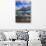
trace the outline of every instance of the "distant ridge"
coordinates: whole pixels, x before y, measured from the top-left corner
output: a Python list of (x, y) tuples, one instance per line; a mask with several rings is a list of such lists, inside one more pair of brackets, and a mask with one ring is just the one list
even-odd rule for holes
[(27, 7), (23, 7), (20, 9), (16, 11), (24, 11), (31, 10), (31, 7), (29, 6)]
[(31, 7), (30, 6), (28, 7), (24, 8), (26, 7), (24, 7), (18, 10), (16, 10), (16, 14), (19, 15), (26, 15), (24, 14), (30, 15), (31, 11)]

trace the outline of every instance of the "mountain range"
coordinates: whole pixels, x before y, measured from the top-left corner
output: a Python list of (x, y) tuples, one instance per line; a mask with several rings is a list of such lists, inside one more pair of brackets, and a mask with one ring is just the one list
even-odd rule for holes
[(17, 16), (21, 16), (22, 14), (22, 16), (26, 14), (29, 15), (31, 14), (31, 7), (25, 7), (27, 8), (24, 7), (18, 10), (16, 10), (16, 14)]

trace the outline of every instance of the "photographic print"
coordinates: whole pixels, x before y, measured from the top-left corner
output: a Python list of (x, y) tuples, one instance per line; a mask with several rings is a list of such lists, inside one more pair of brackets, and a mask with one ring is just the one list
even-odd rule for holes
[(21, 32), (20, 29), (19, 30), (13, 31), (9, 31), (5, 32), (7, 31), (1, 32), (0, 33), (0, 46), (46, 46), (46, 31), (42, 30), (23, 30), (23, 28)]
[(7, 32), (0, 32), (0, 46), (27, 46), (29, 37), (28, 32), (18, 31), (11, 31), (13, 32), (9, 31)]
[(20, 40), (22, 40), (29, 41), (29, 37), (28, 32), (18, 31), (17, 30), (16, 36), (17, 34), (17, 39)]
[(31, 21), (31, 0), (26, 1), (28, 0), (16, 0), (16, 5), (15, 3), (16, 9), (16, 22), (25, 23), (30, 23)]

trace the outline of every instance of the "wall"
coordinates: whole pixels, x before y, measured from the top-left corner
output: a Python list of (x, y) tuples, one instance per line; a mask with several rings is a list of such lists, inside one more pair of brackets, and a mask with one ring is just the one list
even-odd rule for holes
[(46, 29), (46, 0), (31, 0), (32, 2), (32, 22), (30, 23), (18, 23), (20, 24), (16, 23), (15, 22), (15, 0), (0, 0), (0, 29), (25, 29), (23, 28), (27, 29), (25, 28), (30, 29), (37, 29), (35, 28), (40, 29)]

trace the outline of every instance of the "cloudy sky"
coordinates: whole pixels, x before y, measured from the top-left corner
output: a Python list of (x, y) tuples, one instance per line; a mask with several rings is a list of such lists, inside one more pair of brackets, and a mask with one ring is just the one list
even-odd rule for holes
[(19, 8), (30, 6), (31, 6), (31, 1), (30, 0), (28, 1), (24, 0), (26, 1), (22, 0), (17, 0), (16, 3), (16, 7)]
[(26, 1), (27, 1), (27, 2), (32, 0), (15, 0), (18, 1), (23, 1), (21, 2)]

